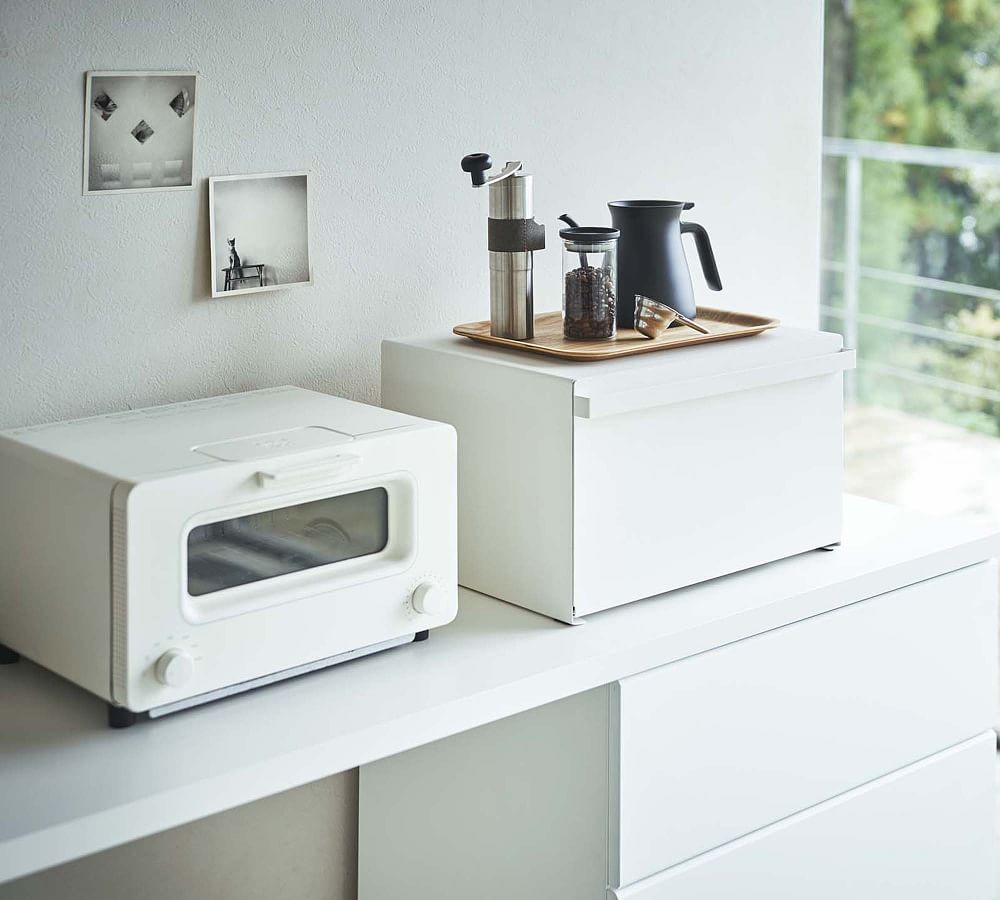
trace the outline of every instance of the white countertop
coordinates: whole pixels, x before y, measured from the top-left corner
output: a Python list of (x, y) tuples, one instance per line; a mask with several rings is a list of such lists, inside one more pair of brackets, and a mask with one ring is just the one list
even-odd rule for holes
[(463, 589), (457, 622), (433, 632), (428, 640), (122, 731), (108, 730), (104, 703), (28, 662), (0, 668), (0, 883), (272, 794), (702, 651), (1000, 554), (1000, 534), (957, 521), (927, 519), (872, 501), (847, 498), (844, 545), (832, 552), (813, 552), (591, 616), (583, 626), (569, 626)]

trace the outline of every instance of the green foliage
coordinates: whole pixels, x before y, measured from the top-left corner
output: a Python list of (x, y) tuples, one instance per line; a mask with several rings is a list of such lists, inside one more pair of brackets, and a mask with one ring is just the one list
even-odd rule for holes
[[(1000, 3), (995, 0), (826, 0), (825, 115), (827, 134), (869, 140), (1000, 152)], [(860, 254), (862, 266), (985, 287), (1000, 287), (1000, 168), (970, 170), (869, 161), (864, 164)], [(1000, 435), (1000, 405), (987, 396), (976, 397), (933, 385), (932, 379), (944, 379), (994, 391), (1000, 390), (1000, 303), (863, 278), (859, 298), (861, 312), (979, 338), (975, 345), (950, 342), (926, 333), (902, 333), (870, 321), (859, 330), (860, 358), (925, 376), (922, 384), (876, 370), (862, 371), (858, 387), (864, 400), (918, 412)], [(828, 259), (843, 261), (843, 165), (825, 167), (824, 251)], [(824, 279), (825, 305), (839, 307), (840, 280)]]

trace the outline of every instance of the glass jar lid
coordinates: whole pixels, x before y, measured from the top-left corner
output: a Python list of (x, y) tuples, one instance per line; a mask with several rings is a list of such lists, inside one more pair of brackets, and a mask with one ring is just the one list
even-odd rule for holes
[(560, 237), (567, 241), (580, 244), (603, 243), (617, 240), (620, 236), (620, 230), (615, 228), (595, 226), (593, 227), (580, 226), (563, 228), (559, 232)]

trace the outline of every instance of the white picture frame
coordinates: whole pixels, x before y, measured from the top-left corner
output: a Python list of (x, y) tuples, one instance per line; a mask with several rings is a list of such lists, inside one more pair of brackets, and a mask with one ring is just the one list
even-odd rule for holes
[[(310, 218), (309, 173), (305, 171), (216, 176), (208, 178), (209, 232), (212, 286), (212, 298), (223, 298), (312, 285), (313, 279), (310, 251)], [(231, 237), (236, 239), (236, 249), (242, 259), (241, 285), (226, 287), (226, 271), (229, 260), (228, 242)], [(263, 266), (260, 285), (242, 286), (254, 280), (259, 276), (245, 272)]]
[[(122, 71), (94, 70), (86, 72), (83, 171), (83, 192), (85, 196), (192, 190), (194, 186), (196, 127), (198, 108), (198, 73), (194, 71)], [(184, 112), (178, 112), (171, 101), (183, 91), (188, 93), (189, 101)], [(95, 107), (94, 101), (103, 95), (111, 97), (113, 109)], [(150, 131), (147, 138), (136, 138), (136, 132)]]

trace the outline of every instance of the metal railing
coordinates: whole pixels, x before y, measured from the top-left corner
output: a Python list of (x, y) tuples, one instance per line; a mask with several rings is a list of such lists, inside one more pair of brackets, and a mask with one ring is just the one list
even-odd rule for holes
[[(846, 167), (844, 228), (845, 250), (843, 261), (821, 260), (822, 269), (843, 275), (843, 309), (824, 304), (820, 308), (825, 315), (842, 320), (846, 346), (858, 347), (858, 325), (864, 325), (963, 346), (1000, 352), (1000, 341), (861, 312), (859, 301), (861, 280), (866, 279), (978, 298), (1000, 304), (1000, 290), (861, 265), (861, 208), (863, 193), (863, 163), (867, 160), (949, 168), (1000, 168), (1000, 153), (898, 144), (874, 141), (826, 137), (823, 142), (823, 156), (844, 158)], [(1000, 391), (989, 387), (973, 385), (868, 359), (859, 353), (859, 368), (913, 383), (1000, 403)], [(847, 390), (849, 400), (856, 400), (857, 388), (855, 373), (848, 373)]]

